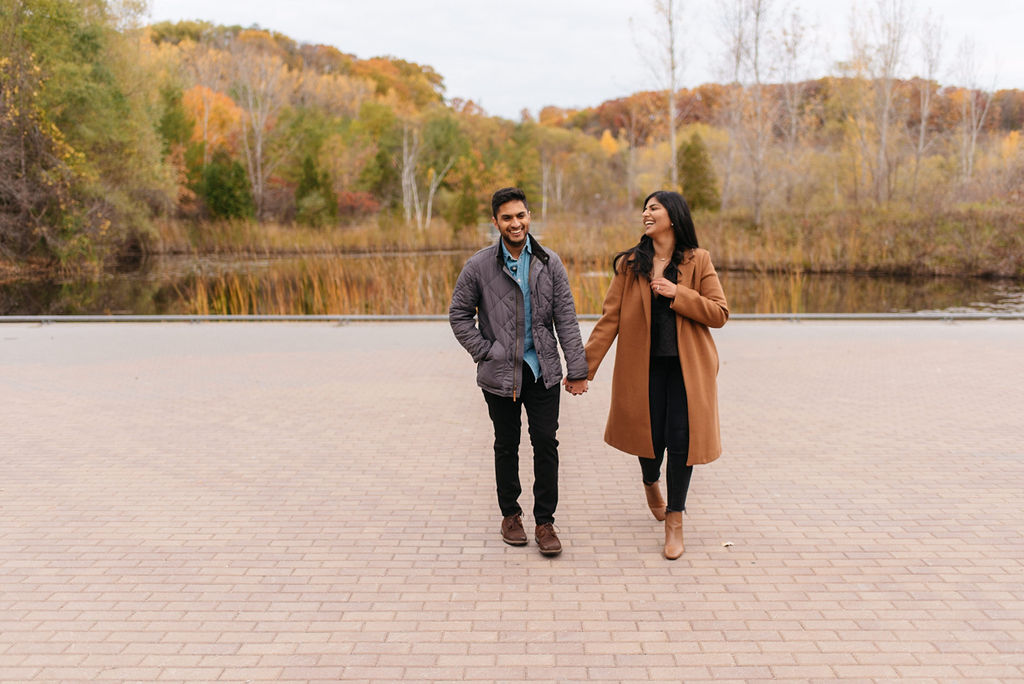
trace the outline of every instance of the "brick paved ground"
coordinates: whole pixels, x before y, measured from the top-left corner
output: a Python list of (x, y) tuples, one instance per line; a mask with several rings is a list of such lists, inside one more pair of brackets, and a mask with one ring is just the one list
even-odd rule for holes
[(674, 563), (661, 558), (662, 530), (645, 509), (636, 462), (602, 444), (611, 360), (585, 397), (563, 399), (560, 527), (566, 551), (556, 560), (499, 541), (485, 404), (473, 384), (473, 366), (443, 323), (356, 324), (201, 324), (5, 325), (0, 334), (0, 681), (154, 681), (617, 680), (1024, 680), (1024, 382), (1024, 322), (757, 323), (736, 321), (718, 332), (724, 458), (696, 472), (685, 522), (686, 554)]

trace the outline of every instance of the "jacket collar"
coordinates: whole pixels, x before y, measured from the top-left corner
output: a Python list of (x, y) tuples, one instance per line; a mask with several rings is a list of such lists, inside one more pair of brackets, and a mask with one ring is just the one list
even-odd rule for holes
[[(528, 233), (527, 236), (530, 246), (531, 252), (531, 258), (536, 258), (546, 265), (549, 260), (550, 256), (540, 245), (533, 235)], [(494, 248), (495, 253), (495, 257), (501, 267), (504, 265), (504, 255), (502, 247), (502, 240), (500, 236)]]

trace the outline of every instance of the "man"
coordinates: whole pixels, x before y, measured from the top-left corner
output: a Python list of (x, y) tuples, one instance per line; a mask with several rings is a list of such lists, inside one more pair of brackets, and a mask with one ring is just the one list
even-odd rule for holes
[(529, 231), (531, 217), (523, 190), (503, 187), (492, 195), (492, 220), (501, 237), (495, 245), (482, 249), (467, 261), (455, 285), (449, 312), (450, 324), (458, 340), (477, 364), (477, 383), (482, 390), (494, 429), (494, 453), (498, 503), (502, 514), (501, 535), (506, 543), (517, 546), (528, 544), (518, 500), (521, 490), (519, 475), (519, 452), (522, 407), (526, 409), (530, 438), (534, 454), (534, 500), (535, 540), (542, 555), (558, 555), (562, 548), (553, 525), (558, 496), (558, 471), (557, 432), (562, 369), (557, 346), (561, 344), (573, 395), (587, 391), (587, 365), (566, 270), (556, 253), (543, 249)]

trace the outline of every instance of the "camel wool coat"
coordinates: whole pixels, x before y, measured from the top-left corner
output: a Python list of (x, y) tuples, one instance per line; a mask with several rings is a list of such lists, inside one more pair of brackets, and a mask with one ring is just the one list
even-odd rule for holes
[[(653, 458), (648, 389), (651, 336), (651, 288), (649, 278), (635, 274), (626, 264), (627, 256), (620, 261), (604, 302), (602, 314), (585, 346), (589, 380), (593, 380), (600, 364), (617, 336), (609, 413), (604, 439), (612, 447), (640, 457)], [(670, 306), (675, 311), (678, 352), (686, 391), (689, 422), (689, 465), (710, 463), (721, 455), (721, 446), (717, 394), (718, 352), (708, 328), (721, 328), (728, 319), (729, 313), (725, 296), (708, 252), (700, 248), (687, 251), (682, 263), (677, 268), (677, 292)]]

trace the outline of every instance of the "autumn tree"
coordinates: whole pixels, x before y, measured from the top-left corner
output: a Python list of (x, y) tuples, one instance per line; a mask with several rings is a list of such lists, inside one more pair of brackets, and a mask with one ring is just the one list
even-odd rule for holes
[(214, 152), (210, 162), (202, 167), (201, 176), (197, 187), (199, 194), (203, 197), (208, 215), (215, 219), (252, 218), (256, 212), (251, 190), (251, 185), (241, 164), (229, 156), (225, 150), (217, 148)]
[(370, 80), (375, 84), (375, 93), (382, 97), (392, 94), (395, 99), (418, 110), (443, 102), (444, 85), (443, 78), (431, 67), (395, 58), (376, 57), (371, 59), (358, 61), (352, 64), (351, 73), (356, 76)]
[(233, 95), (245, 114), (241, 118), (243, 150), (246, 169), (250, 180), (257, 216), (263, 215), (268, 179), (284, 155), (269, 156), (269, 143), (274, 131), (273, 126), (276, 119), (290, 102), (290, 97), (296, 90), (298, 78), (273, 49), (266, 33), (248, 31), (240, 34), (232, 46), (233, 68), (231, 79)]
[(430, 226), (436, 195), (447, 175), (465, 150), (464, 140), (455, 116), (441, 108), (433, 108), (425, 114), (421, 121), (403, 123), (401, 168), (402, 172), (403, 204), (406, 223), (423, 230)]
[(780, 96), (779, 100), (780, 120), (778, 126), (782, 143), (783, 195), (787, 206), (792, 206), (802, 157), (803, 143), (813, 115), (808, 111), (810, 83), (810, 72), (809, 59), (812, 47), (808, 29), (798, 9), (794, 7), (785, 18), (779, 29), (779, 66), (778, 71)]
[(998, 90), (993, 97), (993, 106), (994, 112), (999, 112), (996, 116), (999, 128), (1004, 131), (1011, 131), (1024, 129), (1024, 91), (1018, 90)]
[(27, 2), (15, 2), (0, 17), (0, 255), (10, 257), (27, 256), (41, 245), (45, 251), (56, 250), (62, 211), (69, 209), (73, 172), (69, 164), (72, 152), (39, 104), (39, 93), (42, 86), (43, 74), (28, 38), (32, 9)]
[(419, 164), (420, 144), (420, 132), (417, 124), (406, 117), (401, 123), (401, 156), (398, 160), (401, 182), (403, 212), (406, 225), (422, 226), (422, 216), (419, 197), (419, 186), (417, 180), (417, 168)]
[(985, 91), (978, 86), (978, 67), (974, 42), (966, 38), (961, 44), (958, 51), (958, 58), (960, 81), (964, 88), (960, 102), (959, 144), (960, 160), (960, 181), (964, 186), (971, 181), (974, 171), (976, 153), (979, 135), (983, 128), (991, 105), (993, 94), (991, 90)]
[(2, 164), (14, 170), (9, 179), (13, 212), (27, 220), (28, 233), (11, 242), (21, 250), (37, 248), (64, 261), (102, 257), (102, 246), (145, 241), (151, 216), (169, 201), (171, 177), (163, 161), (158, 126), (157, 90), (146, 87), (152, 80), (135, 20), (140, 9), (134, 2), (107, 3), (102, 0), (9, 0), (0, 16), (0, 32), (4, 34), (0, 56), (3, 72), (3, 121), (0, 132), (5, 139)]
[(597, 108), (596, 113), (599, 121), (612, 130), (618, 131), (625, 143), (625, 176), (624, 180), (627, 192), (627, 204), (632, 206), (634, 202), (645, 190), (637, 187), (638, 152), (650, 142), (655, 132), (662, 126), (666, 115), (661, 94), (649, 91), (642, 91), (626, 97), (606, 102)]
[(746, 56), (747, 34), (747, 7), (743, 0), (722, 0), (719, 4), (719, 31), (724, 49), (723, 71), (725, 83), (717, 111), (717, 122), (728, 132), (728, 145), (722, 172), (721, 206), (724, 210), (732, 208), (733, 196), (739, 194), (733, 189), (737, 186), (736, 171), (739, 165), (740, 145), (739, 140), (745, 103), (742, 81)]
[(864, 81), (866, 96), (853, 98), (847, 103), (850, 109), (850, 119), (855, 127), (863, 161), (870, 175), (873, 199), (878, 205), (887, 202), (894, 192), (895, 173), (898, 165), (898, 146), (895, 140), (902, 127), (897, 108), (897, 94), (898, 78), (905, 61), (910, 20), (910, 13), (905, 0), (876, 0), (875, 5), (865, 15), (865, 24), (859, 23), (857, 15), (851, 13), (851, 43), (853, 47), (852, 57), (845, 67), (850, 76)]
[(681, 143), (676, 155), (676, 162), (684, 196), (691, 209), (701, 209), (718, 210), (721, 205), (715, 174), (709, 153), (699, 133), (694, 132), (688, 140)]
[(541, 219), (546, 219), (550, 211), (560, 211), (566, 208), (574, 148), (574, 133), (564, 128), (540, 125), (533, 132), (536, 138), (536, 145), (539, 156), (541, 178), (540, 215)]
[(401, 152), (401, 127), (396, 114), (391, 107), (382, 102), (371, 100), (363, 103), (359, 116), (353, 125), (352, 133), (361, 146), (369, 151), (369, 156), (358, 177), (357, 185), (379, 198), (386, 207), (393, 208), (401, 200), (401, 179), (397, 157)]
[[(727, 120), (729, 124), (731, 157), (730, 167), (734, 164), (737, 150), (742, 156), (743, 167), (749, 178), (750, 187), (749, 200), (755, 224), (760, 225), (767, 192), (768, 179), (767, 172), (769, 150), (772, 145), (778, 110), (777, 100), (768, 84), (768, 78), (773, 68), (772, 57), (769, 53), (769, 34), (772, 20), (773, 0), (723, 0), (721, 24), (723, 28), (727, 62), (730, 67), (733, 81), (730, 88), (729, 109)], [(733, 169), (729, 168), (727, 181), (732, 181)]]
[(338, 205), (329, 174), (324, 170), (319, 169), (311, 156), (307, 155), (303, 160), (301, 176), (295, 194), (297, 217), (299, 222), (318, 227), (331, 223), (337, 219), (338, 213)]
[(910, 196), (911, 204), (915, 205), (917, 201), (920, 169), (924, 155), (932, 145), (935, 139), (931, 124), (934, 94), (938, 87), (936, 82), (941, 62), (941, 51), (945, 42), (944, 31), (941, 21), (935, 18), (929, 13), (920, 22), (918, 32), (918, 62), (920, 69), (919, 77), (916, 81), (917, 98), (916, 125), (916, 135), (912, 136), (913, 143), (914, 163), (911, 182)]
[(380, 203), (370, 199), (371, 195), (360, 185), (360, 178), (376, 153), (376, 143), (371, 139), (357, 134), (358, 123), (356, 119), (344, 118), (328, 134), (319, 150), (320, 167), (327, 173), (332, 182), (333, 191), (340, 203), (343, 198), (347, 203), (368, 206), (368, 202), (376, 206)]
[(184, 105), (189, 109), (196, 124), (197, 140), (201, 146), (201, 165), (209, 164), (215, 149), (221, 146), (230, 134), (241, 128), (241, 111), (225, 92), (230, 86), (230, 76), (231, 66), (229, 56), (223, 51), (201, 43), (187, 43), (181, 50), (181, 62), (191, 84), (184, 94)]

